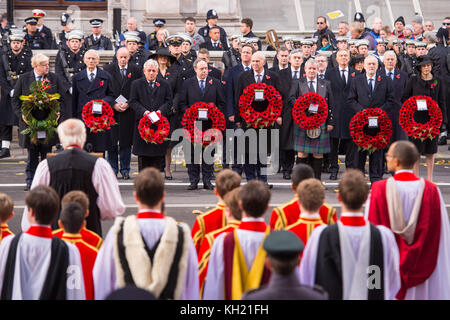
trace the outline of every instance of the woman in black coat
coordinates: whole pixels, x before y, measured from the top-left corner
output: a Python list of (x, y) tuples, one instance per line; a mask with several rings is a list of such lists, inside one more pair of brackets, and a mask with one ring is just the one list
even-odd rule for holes
[[(435, 101), (436, 101), (442, 112), (443, 118), (441, 130), (446, 127), (447, 121), (447, 114), (445, 108), (445, 90), (443, 82), (431, 73), (433, 62), (428, 56), (422, 56), (419, 61), (417, 68), (419, 72), (418, 75), (414, 75), (409, 79), (402, 101), (403, 102), (412, 96), (421, 95), (425, 95), (430, 97)], [(434, 165), (434, 158), (437, 151), (438, 139), (438, 135), (432, 140), (428, 139), (422, 142), (419, 139), (409, 138), (416, 146), (420, 153), (426, 156), (427, 172), (427, 179), (432, 181)], [(428, 112), (426, 111), (417, 111), (415, 115), (415, 120), (424, 123), (428, 120)], [(420, 159), (414, 167), (414, 171), (417, 176), (419, 175), (419, 171)]]

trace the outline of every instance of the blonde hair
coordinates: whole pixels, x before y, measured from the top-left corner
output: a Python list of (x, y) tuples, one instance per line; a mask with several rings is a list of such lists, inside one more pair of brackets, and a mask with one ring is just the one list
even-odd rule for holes
[(49, 62), (49, 57), (41, 53), (34, 54), (31, 60), (32, 67), (34, 68), (41, 64), (43, 62)]

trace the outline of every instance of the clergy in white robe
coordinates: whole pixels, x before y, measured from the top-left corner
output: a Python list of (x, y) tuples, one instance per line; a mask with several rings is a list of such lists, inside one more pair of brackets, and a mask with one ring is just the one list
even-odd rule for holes
[(440, 191), (436, 185), (428, 181), (415, 176), (413, 169), (415, 163), (421, 159), (415, 145), (408, 141), (399, 141), (392, 144), (386, 155), (388, 169), (395, 173), (393, 177), (376, 183), (372, 187), (371, 195), (366, 207), (366, 214), (372, 223), (386, 226), (394, 232), (400, 255), (400, 269), (402, 284), (401, 289), (397, 295), (397, 299), (424, 300), (450, 299), (450, 230), (448, 214)]
[(59, 197), (53, 189), (45, 186), (40, 186), (27, 194), (25, 201), (30, 209), (26, 214), (31, 226), (26, 232), (3, 239), (0, 246), (0, 290), (2, 299), (23, 300), (51, 299), (84, 300), (85, 296), (84, 280), (79, 251), (73, 244), (65, 242), (52, 236), (51, 221), (55, 219), (59, 209)]
[(107, 298), (110, 293), (127, 285), (135, 285), (151, 292), (160, 299), (193, 300), (199, 300), (198, 264), (196, 251), (190, 233), (189, 227), (183, 223), (177, 224), (173, 218), (167, 217), (161, 212), (162, 204), (164, 200), (164, 181), (159, 171), (153, 168), (145, 168), (135, 179), (135, 198), (138, 205), (138, 214), (122, 218), (117, 218), (114, 225), (107, 234), (103, 245), (98, 253), (93, 272), (95, 299), (100, 300)]
[(330, 299), (347, 300), (393, 300), (400, 287), (399, 260), (398, 250), (395, 245), (395, 238), (390, 230), (382, 226), (375, 227), (366, 221), (363, 214), (362, 207), (368, 196), (368, 187), (362, 172), (355, 170), (347, 170), (342, 177), (339, 186), (338, 199), (342, 206), (343, 211), (336, 225), (317, 227), (312, 233), (303, 252), (303, 256), (300, 266), (300, 283), (309, 286), (318, 285), (328, 292)]

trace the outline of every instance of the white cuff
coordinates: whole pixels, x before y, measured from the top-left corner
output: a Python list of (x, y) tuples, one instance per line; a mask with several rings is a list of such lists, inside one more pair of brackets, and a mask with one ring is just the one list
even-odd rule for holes
[(13, 88), (10, 92), (10, 97), (13, 97), (14, 93), (14, 89)]

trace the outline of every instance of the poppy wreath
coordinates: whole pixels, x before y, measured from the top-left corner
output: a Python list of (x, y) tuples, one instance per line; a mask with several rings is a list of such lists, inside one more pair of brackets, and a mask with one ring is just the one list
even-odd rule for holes
[[(97, 100), (92, 100), (85, 104), (82, 111), (82, 119), (91, 132), (95, 133), (105, 131), (111, 129), (111, 126), (115, 124), (115, 120), (113, 116), (113, 111), (110, 105), (105, 101), (101, 99), (95, 99)], [(98, 102), (102, 103), (102, 114), (98, 116), (93, 114), (92, 106), (94, 102)]]
[[(254, 128), (266, 128), (272, 126), (277, 119), (281, 114), (283, 101), (279, 92), (272, 86), (260, 82), (252, 84), (246, 87), (239, 99), (240, 116), (244, 119), (246, 123)], [(269, 103), (266, 109), (262, 112), (257, 111), (251, 106), (255, 96), (255, 90), (264, 90), (264, 97)]]
[[(412, 96), (403, 103), (399, 113), (399, 122), (402, 128), (406, 133), (407, 135), (416, 139), (420, 139), (422, 142), (427, 139), (434, 139), (440, 132), (440, 128), (442, 123), (443, 117), (441, 110), (436, 102), (431, 97), (423, 95), (419, 95), (417, 96)], [(414, 120), (414, 114), (417, 110), (417, 100), (426, 100), (429, 118), (429, 121), (425, 123), (419, 123)]]
[[(221, 131), (225, 130), (225, 118), (222, 112), (213, 104), (213, 103), (197, 102), (187, 109), (183, 116), (182, 121), (182, 125), (184, 132), (185, 137), (195, 144), (202, 143), (205, 147), (211, 143), (221, 142), (222, 137)], [(198, 113), (199, 109), (208, 109), (207, 113), (208, 119), (210, 119), (212, 123), (212, 128), (203, 133), (196, 125), (196, 122), (198, 122)]]
[[(303, 129), (307, 130), (319, 128), (326, 120), (328, 116), (328, 106), (326, 101), (323, 97), (316, 93), (306, 93), (297, 98), (292, 109), (292, 113), (293, 119), (298, 126)], [(318, 104), (318, 112), (314, 114), (309, 114), (308, 109), (311, 104)]]
[[(370, 153), (385, 148), (388, 144), (392, 135), (392, 124), (385, 111), (379, 108), (368, 108), (356, 113), (350, 121), (350, 130), (351, 136), (354, 142), (358, 147), (359, 150), (369, 151)], [(380, 131), (374, 136), (368, 134), (364, 132), (364, 127), (369, 123), (369, 117), (378, 117), (378, 124)]]
[[(168, 138), (170, 131), (170, 126), (169, 122), (166, 117), (163, 116), (160, 112), (156, 112), (159, 118), (158, 122), (152, 123), (152, 122), (147, 115), (144, 115), (139, 122), (138, 127), (139, 132), (142, 139), (148, 143), (158, 144), (162, 143), (166, 140), (171, 140)], [(151, 128), (153, 124), (157, 125), (157, 130)]]

